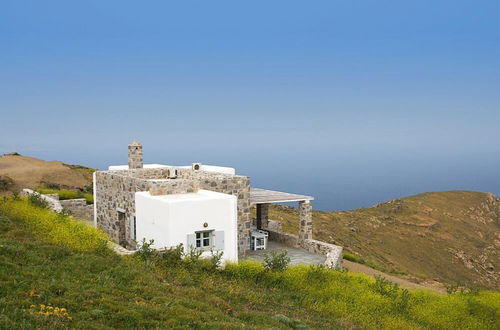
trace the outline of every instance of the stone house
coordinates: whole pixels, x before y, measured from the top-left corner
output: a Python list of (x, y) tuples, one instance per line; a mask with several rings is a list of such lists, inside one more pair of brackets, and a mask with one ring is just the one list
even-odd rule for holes
[[(254, 188), (250, 184), (250, 177), (238, 175), (233, 168), (206, 165), (195, 163), (189, 166), (173, 166), (157, 164), (143, 164), (143, 151), (141, 143), (133, 142), (128, 147), (128, 165), (112, 166), (106, 171), (95, 171), (94, 176), (94, 224), (108, 233), (112, 240), (129, 249), (134, 249), (140, 240), (153, 238), (157, 243), (156, 248), (168, 248), (182, 243), (186, 251), (192, 248), (214, 251), (223, 251), (225, 260), (236, 261), (250, 250), (252, 230), (266, 230), (269, 234), (269, 238), (283, 242), (334, 258), (332, 266), (337, 266), (341, 259), (341, 248), (312, 239), (312, 197)], [(268, 220), (268, 208), (271, 203), (292, 202), (299, 202), (299, 236), (283, 233), (271, 225), (272, 221)], [(252, 205), (256, 207), (257, 219), (250, 219), (250, 209)]]

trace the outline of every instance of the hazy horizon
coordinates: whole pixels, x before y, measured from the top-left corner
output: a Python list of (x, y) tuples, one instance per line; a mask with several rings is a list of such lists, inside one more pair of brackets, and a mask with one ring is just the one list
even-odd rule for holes
[(155, 1), (142, 4), (124, 1), (88, 1), (84, 3), (20, 1), (3, 4), (0, 13), (0, 119), (0, 153), (16, 151), (26, 155), (101, 168), (126, 162), (126, 145), (135, 138), (143, 143), (146, 163), (188, 164), (195, 161), (236, 167), (238, 173), (250, 176), (255, 186), (316, 196), (315, 208), (326, 210), (368, 207), (381, 201), (428, 191), (462, 189), (500, 193), (500, 3), (493, 1), (424, 1), (414, 2), (365, 1), (354, 3), (334, 1), (301, 2), (289, 1), (238, 3), (227, 1), (170, 3)]

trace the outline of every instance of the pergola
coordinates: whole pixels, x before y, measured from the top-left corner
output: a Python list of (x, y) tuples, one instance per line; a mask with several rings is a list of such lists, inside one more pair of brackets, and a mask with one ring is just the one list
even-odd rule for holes
[(266, 229), (268, 224), (269, 205), (273, 203), (295, 202), (299, 202), (299, 240), (312, 239), (312, 206), (311, 201), (315, 199), (310, 196), (294, 194), (283, 192), (254, 188), (250, 188), (250, 205), (256, 205), (256, 221), (257, 229)]

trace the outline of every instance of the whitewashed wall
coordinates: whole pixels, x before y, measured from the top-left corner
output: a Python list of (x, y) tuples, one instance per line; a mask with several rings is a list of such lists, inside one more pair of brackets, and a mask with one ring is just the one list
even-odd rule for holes
[[(193, 235), (197, 231), (214, 230), (216, 234), (215, 241), (221, 238), (220, 232), (223, 232), (223, 241), (220, 247), (220, 239), (217, 245), (223, 253), (223, 261), (238, 261), (237, 216), (237, 196), (204, 190), (194, 193), (152, 196), (147, 192), (135, 192), (136, 218), (136, 239), (139, 243), (143, 238), (147, 240), (154, 239), (154, 248), (174, 247), (182, 243), (187, 252), (189, 245), (189, 235)], [(211, 252), (205, 251), (202, 256), (210, 256)], [(204, 227), (205, 222), (208, 226)]]

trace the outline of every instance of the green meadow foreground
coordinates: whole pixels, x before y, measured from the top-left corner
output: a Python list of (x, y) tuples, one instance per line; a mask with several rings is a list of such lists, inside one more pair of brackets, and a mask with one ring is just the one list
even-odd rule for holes
[(372, 280), (366, 276), (308, 266), (294, 266), (285, 270), (252, 262), (228, 265), (223, 269), (217, 268), (217, 260), (200, 260), (195, 254), (182, 258), (177, 248), (160, 256), (146, 246), (135, 256), (120, 257), (108, 248), (105, 234), (71, 217), (56, 214), (38, 205), (37, 200), (15, 199), (0, 199), (0, 329), (44, 328), (48, 329), (63, 328), (96, 329), (111, 328), (256, 328), (293, 328), (298, 329), (319, 328), (458, 329), (499, 329), (500, 293), (488, 291), (462, 290), (445, 295), (440, 295), (428, 292), (403, 290), (384, 280)]

